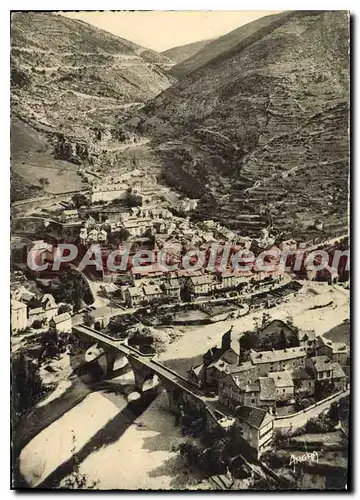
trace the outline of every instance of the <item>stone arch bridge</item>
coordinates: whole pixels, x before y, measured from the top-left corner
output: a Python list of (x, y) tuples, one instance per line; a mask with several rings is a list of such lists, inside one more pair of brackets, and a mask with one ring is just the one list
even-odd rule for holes
[(143, 392), (144, 382), (151, 380), (156, 374), (167, 393), (169, 401), (170, 409), (176, 413), (180, 413), (182, 403), (197, 410), (205, 417), (207, 425), (214, 425), (218, 421), (227, 416), (213, 407), (211, 402), (207, 400), (204, 394), (191, 384), (188, 380), (164, 365), (153, 359), (153, 356), (148, 356), (143, 354), (135, 348), (127, 345), (121, 340), (116, 340), (103, 333), (82, 325), (72, 327), (73, 334), (81, 341), (95, 341), (101, 349), (101, 356), (106, 356), (107, 377), (113, 376), (115, 361), (121, 356), (125, 356), (128, 360), (129, 364), (133, 370), (136, 390), (141, 394)]

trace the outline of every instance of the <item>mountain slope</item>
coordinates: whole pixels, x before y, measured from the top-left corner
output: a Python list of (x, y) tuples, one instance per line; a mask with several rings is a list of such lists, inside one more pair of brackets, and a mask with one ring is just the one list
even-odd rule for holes
[(11, 38), (11, 50), (13, 70), (18, 76), (14, 86), (14, 106), (16, 112), (25, 116), (33, 113), (42, 123), (57, 127), (61, 124), (63, 128), (76, 129), (71, 122), (73, 116), (67, 116), (67, 112), (72, 112), (74, 104), (79, 112), (81, 121), (87, 126), (94, 121), (94, 107), (110, 107), (114, 108), (136, 102), (144, 102), (169, 86), (171, 82), (165, 70), (174, 63), (164, 56), (144, 48), (80, 21), (56, 15), (39, 13), (17, 13), (12, 15)]
[(208, 39), (184, 45), (171, 48), (162, 52), (162, 54), (166, 56), (174, 61), (178, 64), (189, 58), (193, 56), (205, 47), (215, 39)]
[[(257, 234), (262, 227), (276, 226), (277, 230), (304, 231), (318, 217), (323, 218), (326, 230), (341, 230), (347, 226), (347, 194), (349, 151), (348, 137), (349, 61), (349, 19), (346, 12), (304, 12), (286, 13), (268, 18), (248, 37), (242, 37), (243, 43), (232, 48), (186, 76), (170, 88), (163, 92), (146, 106), (142, 127), (153, 135), (164, 164), (164, 172), (169, 182), (181, 187), (188, 194), (201, 199), (198, 216), (220, 220), (249, 234)], [(241, 38), (240, 30), (235, 30), (237, 39)], [(249, 26), (240, 27), (248, 34)]]
[(246, 24), (216, 39), (207, 44), (193, 55), (170, 69), (171, 73), (177, 77), (182, 77), (194, 71), (219, 57), (223, 57), (228, 52), (232, 50), (238, 51), (253, 43), (254, 38), (258, 38), (267, 31), (271, 30), (278, 25), (281, 25), (292, 13), (286, 12), (278, 14), (266, 16)]
[[(166, 72), (174, 63), (165, 56), (99, 29), (84, 22), (57, 15), (44, 13), (13, 13), (11, 20), (11, 57), (12, 115), (18, 119), (13, 130), (13, 168), (22, 177), (28, 165), (26, 180), (32, 182), (31, 167), (35, 172), (33, 180), (34, 185), (39, 185), (38, 178), (42, 176), (36, 167), (43, 166), (45, 161), (50, 162), (53, 155), (76, 164), (87, 163), (104, 163), (116, 160), (116, 148), (124, 143), (138, 141), (136, 134), (127, 134), (122, 126), (134, 109), (138, 109), (148, 100), (170, 86), (175, 79)], [(48, 147), (39, 151), (29, 151), (27, 141), (22, 139), (39, 133), (39, 142), (47, 138)], [(70, 190), (74, 177), (68, 177), (73, 180), (63, 187)], [(110, 156), (108, 150), (115, 151)], [(17, 162), (21, 157), (21, 167)]]

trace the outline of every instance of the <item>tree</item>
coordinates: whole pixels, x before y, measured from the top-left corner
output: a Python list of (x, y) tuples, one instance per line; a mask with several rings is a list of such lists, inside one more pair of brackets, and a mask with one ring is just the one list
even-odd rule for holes
[(226, 469), (229, 454), (228, 451), (229, 442), (224, 438), (215, 441), (214, 443), (207, 452), (207, 466), (209, 474), (215, 474), (224, 473)]
[(254, 331), (258, 331), (260, 327), (260, 321), (259, 317), (255, 316), (253, 319), (254, 329), (253, 327)]
[(41, 184), (42, 188), (43, 187), (49, 184), (49, 180), (45, 177), (42, 177), (38, 179), (40, 184)]
[(93, 325), (95, 321), (95, 320), (91, 314), (87, 311), (83, 314), (83, 321), (84, 325), (89, 327)]
[(264, 312), (262, 316), (261, 328), (262, 327), (264, 327), (269, 324), (272, 318), (270, 314), (266, 312)]
[(72, 308), (71, 307), (69, 304), (63, 304), (61, 305), (60, 306), (58, 312), (59, 315), (65, 313), (71, 313)]
[(42, 327), (44, 323), (44, 320), (34, 320), (34, 322), (32, 324), (32, 328), (37, 329), (43, 328)]
[(84, 194), (80, 193), (76, 193), (72, 198), (72, 201), (76, 208), (78, 208), (84, 205), (86, 206), (89, 204), (89, 200), (88, 199)]
[(108, 240), (109, 244), (110, 244), (117, 247), (121, 243), (128, 240), (130, 234), (128, 230), (124, 228), (121, 228), (120, 230), (113, 232), (109, 233), (108, 236)]
[(92, 296), (91, 292), (86, 282), (80, 276), (76, 275), (69, 275), (69, 273), (65, 273), (59, 277), (61, 282), (56, 297), (58, 301), (73, 304), (75, 313), (82, 307), (82, 300), (86, 303), (90, 303)]
[(286, 348), (288, 344), (286, 335), (284, 330), (282, 329), (281, 328), (279, 335), (279, 340), (278, 345), (279, 349), (284, 349)]
[(42, 347), (42, 351), (40, 357), (39, 355), (39, 360), (43, 357), (54, 357), (59, 355), (60, 353), (60, 347), (58, 343), (58, 340), (57, 333), (53, 331), (49, 330), (42, 336), (42, 341), (41, 339)]
[(21, 414), (27, 409), (31, 407), (40, 397), (44, 391), (39, 373), (38, 365), (35, 361), (30, 359), (22, 352), (12, 357), (12, 402), (14, 413), (14, 423), (16, 423)]

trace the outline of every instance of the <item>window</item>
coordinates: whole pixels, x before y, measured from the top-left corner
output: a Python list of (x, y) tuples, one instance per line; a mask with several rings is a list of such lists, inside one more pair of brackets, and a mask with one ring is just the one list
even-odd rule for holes
[(251, 403), (254, 404), (255, 404), (255, 399), (251, 399)]
[(283, 393), (287, 392), (286, 391), (285, 387), (283, 390)]
[(311, 381), (309, 381), (309, 387), (313, 386), (312, 385)]
[(330, 371), (327, 371), (326, 376), (329, 377), (330, 377), (331, 373)]
[(321, 372), (320, 371), (319, 376), (320, 379), (323, 378), (323, 372)]

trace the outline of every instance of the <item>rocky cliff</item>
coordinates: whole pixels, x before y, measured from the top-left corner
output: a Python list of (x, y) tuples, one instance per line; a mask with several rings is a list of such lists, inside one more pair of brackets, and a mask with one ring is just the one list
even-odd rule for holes
[(199, 216), (212, 217), (250, 234), (256, 234), (261, 227), (269, 225), (276, 226), (278, 231), (306, 228), (318, 217), (323, 218), (325, 227), (331, 232), (347, 227), (347, 202), (349, 163), (349, 141), (348, 137), (349, 117), (349, 18), (347, 13), (339, 11), (323, 12), (292, 11), (264, 18), (244, 26), (206, 46), (204, 50), (207, 54), (213, 44), (226, 50), (215, 50), (214, 57), (182, 78), (179, 82), (159, 95), (146, 106), (141, 126), (153, 137), (162, 158), (167, 179), (193, 197), (200, 197)]

